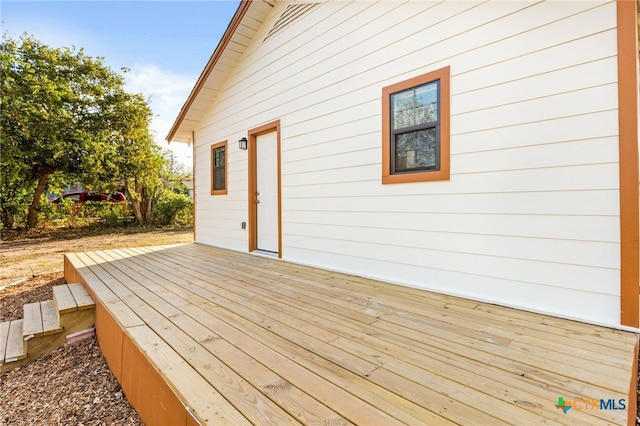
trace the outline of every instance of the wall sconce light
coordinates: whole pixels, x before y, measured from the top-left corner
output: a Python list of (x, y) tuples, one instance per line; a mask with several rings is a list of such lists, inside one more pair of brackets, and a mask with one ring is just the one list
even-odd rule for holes
[(246, 137), (242, 137), (238, 142), (239, 142), (239, 149), (242, 150), (247, 150), (247, 147), (248, 141)]

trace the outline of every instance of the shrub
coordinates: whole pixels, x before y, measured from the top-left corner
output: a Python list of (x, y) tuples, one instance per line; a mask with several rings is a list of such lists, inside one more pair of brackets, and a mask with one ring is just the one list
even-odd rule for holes
[(153, 214), (156, 224), (161, 225), (179, 224), (188, 226), (193, 224), (193, 200), (183, 194), (179, 194), (169, 191), (165, 191), (155, 207)]
[(38, 208), (40, 226), (45, 228), (48, 227), (61, 227), (102, 226), (121, 226), (129, 224), (132, 220), (131, 206), (127, 203), (98, 202), (76, 203), (69, 199), (65, 199), (58, 203), (51, 203), (45, 202)]
[(129, 203), (121, 202), (116, 203), (110, 202), (91, 202), (84, 205), (86, 210), (85, 214), (89, 213), (89, 215), (98, 225), (111, 227), (127, 225), (133, 221), (133, 213)]

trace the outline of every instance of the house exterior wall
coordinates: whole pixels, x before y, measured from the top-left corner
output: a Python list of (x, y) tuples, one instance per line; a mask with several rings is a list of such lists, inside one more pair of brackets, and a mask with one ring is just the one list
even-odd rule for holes
[[(412, 2), (324, 2), (263, 40), (289, 2), (277, 4), (195, 132), (197, 212), (196, 241), (246, 252), (248, 235), (240, 223), (247, 220), (248, 152), (238, 150), (236, 141), (264, 122), (281, 121), (282, 257), (287, 260), (486, 301), (600, 323), (619, 325), (620, 283), (616, 14), (616, 2)], [(451, 180), (383, 185), (381, 181), (381, 88), (447, 66), (451, 67)], [(228, 139), (228, 194), (210, 196), (210, 145)]]

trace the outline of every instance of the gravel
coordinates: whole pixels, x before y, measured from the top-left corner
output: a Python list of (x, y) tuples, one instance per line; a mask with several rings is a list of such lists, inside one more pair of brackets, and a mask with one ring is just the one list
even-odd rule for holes
[[(120, 386), (108, 367), (95, 337), (91, 337), (68, 347), (59, 349), (20, 368), (15, 369), (0, 375), (0, 425), (14, 426), (23, 425), (129, 425), (135, 426), (143, 424), (136, 412), (126, 399)], [(0, 289), (0, 321), (22, 318), (22, 307), (26, 303), (52, 299), (52, 286), (65, 283), (61, 272), (39, 276), (16, 285)]]

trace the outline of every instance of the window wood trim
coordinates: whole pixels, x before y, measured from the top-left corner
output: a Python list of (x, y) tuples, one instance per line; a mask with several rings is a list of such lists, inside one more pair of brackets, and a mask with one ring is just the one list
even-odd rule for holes
[[(450, 180), (450, 66), (443, 68), (382, 88), (382, 183), (387, 184), (446, 180)], [(392, 94), (429, 83), (440, 80), (439, 107), (439, 132), (440, 136), (439, 145), (440, 156), (439, 160), (440, 169), (436, 171), (417, 171), (394, 174), (391, 173), (391, 109), (390, 100)]]
[[(616, 3), (617, 13), (618, 109), (619, 177), (620, 187), (619, 192), (620, 214), (620, 325), (638, 328), (640, 324), (640, 301), (638, 284), (640, 275), (639, 257), (640, 253), (639, 199), (638, 188), (639, 175), (638, 144), (639, 127), (638, 122), (638, 43), (636, 27), (638, 23), (638, 6), (636, 2), (618, 0)], [(635, 396), (635, 382), (630, 386)]]
[[(225, 141), (210, 145), (210, 175), (211, 195), (222, 195), (227, 194), (228, 186), (228, 148), (227, 139)], [(225, 189), (221, 190), (214, 190), (214, 150), (221, 147), (224, 147), (225, 157), (224, 175)]]

